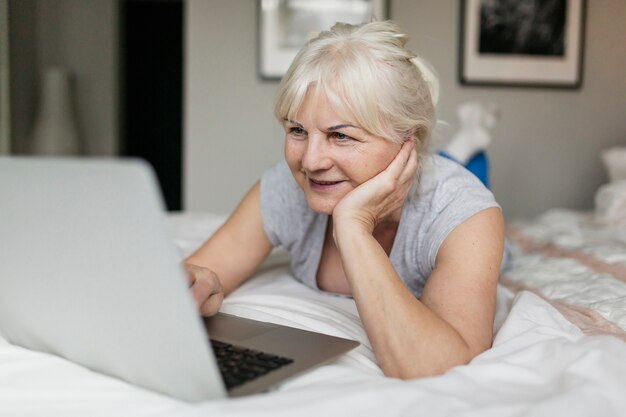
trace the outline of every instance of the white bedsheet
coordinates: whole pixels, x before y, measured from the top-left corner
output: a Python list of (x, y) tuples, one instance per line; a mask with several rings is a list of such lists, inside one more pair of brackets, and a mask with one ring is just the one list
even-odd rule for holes
[[(626, 343), (610, 336), (585, 336), (548, 303), (534, 294), (524, 291), (515, 295), (501, 287), (498, 298), (497, 332), (492, 348), (477, 357), (469, 365), (456, 367), (441, 376), (405, 381), (384, 377), (376, 363), (352, 300), (319, 293), (300, 284), (291, 277), (288, 267), (279, 265), (265, 270), (234, 293), (224, 302), (223, 311), (235, 314), (356, 339), (363, 343), (360, 347), (335, 361), (285, 383), (275, 391), (250, 397), (195, 404), (183, 403), (91, 371), (60, 358), (10, 345), (0, 337), (0, 416), (330, 416), (418, 416), (626, 416)], [(191, 219), (174, 218), (172, 224), (179, 238), (185, 241), (186, 232), (180, 226)], [(178, 241), (181, 254), (189, 251), (193, 245), (183, 246)], [(196, 235), (199, 229), (189, 228)]]
[(559, 209), (553, 209), (530, 221), (518, 221), (510, 224), (510, 234), (518, 244), (512, 246), (515, 252), (511, 269), (505, 273), (506, 277), (529, 288), (536, 290), (548, 298), (591, 310), (624, 331), (626, 341), (626, 229), (623, 225), (603, 223), (597, 220), (593, 213)]

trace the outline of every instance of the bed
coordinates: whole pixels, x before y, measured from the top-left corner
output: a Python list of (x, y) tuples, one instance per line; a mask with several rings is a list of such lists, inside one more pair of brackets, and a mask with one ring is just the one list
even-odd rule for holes
[[(384, 377), (376, 362), (352, 300), (320, 293), (298, 283), (291, 275), (286, 254), (276, 249), (252, 279), (225, 300), (222, 311), (238, 315), (354, 339), (362, 345), (335, 361), (289, 381), (274, 391), (260, 395), (195, 404), (184, 403), (91, 371), (61, 358), (11, 345), (0, 336), (0, 416), (303, 416), (348, 415), (371, 416), (448, 415), (507, 416), (626, 416), (626, 227), (600, 222), (594, 214), (565, 210), (552, 210), (531, 221), (510, 222), (508, 233), (512, 256), (512, 267), (503, 275), (499, 287), (493, 347), (464, 366), (455, 367), (441, 376), (404, 381)], [(214, 213), (171, 213), (167, 219), (168, 229), (181, 258), (196, 248), (225, 218)]]

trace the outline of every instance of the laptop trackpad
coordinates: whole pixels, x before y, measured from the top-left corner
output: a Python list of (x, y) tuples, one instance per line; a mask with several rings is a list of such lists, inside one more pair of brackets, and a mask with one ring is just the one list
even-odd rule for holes
[(221, 313), (216, 314), (218, 315), (204, 319), (205, 324), (210, 338), (232, 340), (244, 340), (252, 338), (276, 329), (279, 326), (268, 323), (246, 319)]

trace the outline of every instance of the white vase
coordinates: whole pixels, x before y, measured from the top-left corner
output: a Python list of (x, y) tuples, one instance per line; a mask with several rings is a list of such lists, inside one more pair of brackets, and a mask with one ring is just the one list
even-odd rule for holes
[(31, 140), (31, 152), (38, 155), (67, 156), (77, 155), (81, 153), (81, 147), (71, 101), (70, 73), (62, 68), (52, 67), (45, 70), (42, 79), (39, 101), (39, 108), (32, 131)]

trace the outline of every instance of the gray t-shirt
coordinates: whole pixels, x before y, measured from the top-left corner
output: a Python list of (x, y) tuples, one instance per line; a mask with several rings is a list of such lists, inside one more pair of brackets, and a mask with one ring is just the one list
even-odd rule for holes
[[(425, 283), (434, 268), (438, 249), (451, 231), (474, 214), (487, 208), (499, 207), (490, 191), (471, 173), (457, 163), (437, 155), (428, 155), (423, 160), (420, 182), (415, 184), (404, 204), (400, 221), (390, 255), (391, 263), (407, 287), (416, 297), (420, 296)], [(316, 278), (329, 215), (315, 213), (308, 207), (304, 194), (292, 175), (284, 160), (264, 173), (261, 180), (260, 191), (262, 218), (266, 235), (274, 246), (282, 246), (290, 253), (292, 270), (296, 278), (311, 288), (318, 289)]]

